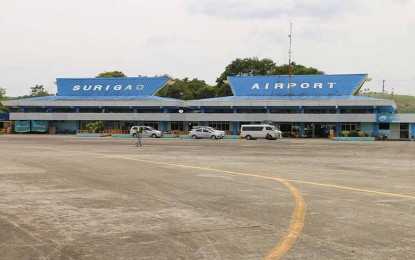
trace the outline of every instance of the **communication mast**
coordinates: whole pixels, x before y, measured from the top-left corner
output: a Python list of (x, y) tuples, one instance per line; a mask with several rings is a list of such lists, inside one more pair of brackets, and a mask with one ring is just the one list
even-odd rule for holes
[(291, 95), (290, 91), (291, 77), (291, 55), (292, 51), (291, 47), (292, 41), (292, 21), (290, 24), (290, 33), (288, 37), (289, 37), (289, 48), (288, 55), (289, 53), (288, 70), (288, 85), (287, 87), (289, 97)]

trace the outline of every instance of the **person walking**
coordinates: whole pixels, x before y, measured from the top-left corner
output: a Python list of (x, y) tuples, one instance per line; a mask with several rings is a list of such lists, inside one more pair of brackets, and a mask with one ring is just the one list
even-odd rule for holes
[(136, 132), (137, 138), (137, 142), (136, 147), (140, 146), (141, 147), (142, 145), (141, 140), (143, 131), (144, 132), (145, 132), (144, 128), (142, 126), (138, 126), (140, 127), (137, 127)]

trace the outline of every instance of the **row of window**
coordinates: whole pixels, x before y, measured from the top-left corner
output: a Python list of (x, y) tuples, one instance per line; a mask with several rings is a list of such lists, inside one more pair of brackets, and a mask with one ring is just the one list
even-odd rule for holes
[[(81, 108), (78, 113), (134, 113), (134, 110), (126, 108), (124, 109), (111, 109), (89, 108)], [(64, 108), (55, 108), (51, 109), (43, 108), (28, 108), (27, 111), (29, 113), (77, 113), (76, 109)], [(340, 114), (370, 114), (376, 112), (372, 109), (340, 109)], [(336, 114), (336, 109), (304, 109), (304, 113), (309, 114)], [(270, 109), (268, 113), (275, 114), (297, 114), (301, 113), (300, 109)], [(236, 109), (236, 113), (267, 113), (267, 109)], [(205, 109), (203, 113), (234, 113), (233, 109)], [(137, 113), (164, 113), (164, 110), (160, 109), (137, 109)], [(174, 109), (169, 111), (171, 113), (175, 113), (179, 111)], [(195, 112), (193, 111), (187, 111), (190, 112)]]
[[(161, 127), (157, 121), (146, 121), (142, 122), (124, 121), (105, 121), (105, 129), (116, 129), (129, 130), (132, 126), (137, 125), (143, 125), (150, 126), (156, 129), (161, 129)], [(189, 122), (173, 121), (169, 123), (169, 130), (180, 131), (184, 131), (189, 130), (193, 127), (198, 125), (198, 122)], [(278, 122), (274, 124), (283, 132), (290, 134), (300, 131), (300, 123), (297, 122), (293, 123), (278, 123)], [(314, 131), (318, 133), (321, 132), (325, 132), (331, 129), (335, 129), (335, 125), (332, 123), (314, 123), (316, 124), (305, 125), (305, 129), (310, 129), (314, 128)], [(223, 121), (208, 121), (206, 125), (214, 128), (225, 131), (230, 131), (231, 122)], [(342, 131), (361, 131), (361, 123), (357, 122), (347, 122), (345, 123), (341, 123), (341, 127)], [(86, 125), (91, 121), (80, 121), (80, 129), (85, 130), (87, 129)], [(379, 130), (389, 130), (389, 124), (379, 124)], [(238, 125), (260, 124), (262, 122), (239, 122)], [(407, 127), (409, 130), (409, 125)]]

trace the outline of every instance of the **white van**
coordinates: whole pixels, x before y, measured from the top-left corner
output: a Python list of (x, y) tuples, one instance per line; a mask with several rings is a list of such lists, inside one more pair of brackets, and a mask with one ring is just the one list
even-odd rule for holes
[(242, 125), (240, 134), (241, 138), (244, 138), (248, 140), (256, 139), (260, 138), (261, 139), (265, 139), (269, 138), (272, 139), (276, 139), (278, 138), (277, 134), (274, 130), (276, 128), (270, 125)]

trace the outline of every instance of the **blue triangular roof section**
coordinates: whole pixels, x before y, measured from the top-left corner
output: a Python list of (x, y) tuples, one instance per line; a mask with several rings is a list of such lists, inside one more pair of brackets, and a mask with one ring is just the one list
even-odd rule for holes
[(164, 86), (171, 78), (165, 77), (118, 77), (116, 78), (57, 78), (58, 96), (111, 96), (151, 96)]
[(228, 76), (228, 80), (235, 96), (350, 96), (357, 92), (361, 87), (365, 81), (368, 75), (366, 74), (344, 74), (340, 75), (293, 75), (251, 76)]
[(375, 101), (386, 100), (388, 99), (383, 99), (371, 97), (359, 96), (348, 96), (343, 96), (230, 96), (213, 98), (203, 99), (197, 101)]
[(156, 96), (46, 96), (42, 97), (37, 97), (22, 99), (17, 100), (20, 101), (28, 101), (32, 102), (33, 101), (37, 102), (50, 101), (162, 101), (182, 101), (180, 100), (171, 98), (167, 98)]

